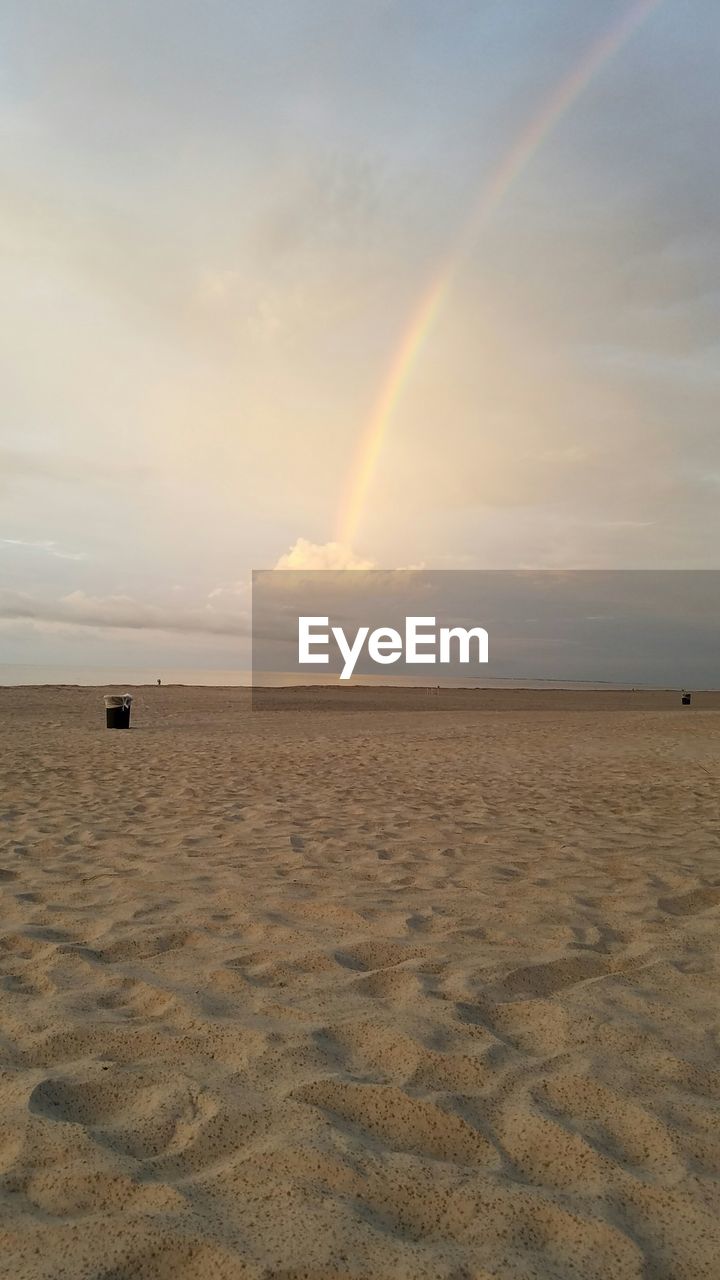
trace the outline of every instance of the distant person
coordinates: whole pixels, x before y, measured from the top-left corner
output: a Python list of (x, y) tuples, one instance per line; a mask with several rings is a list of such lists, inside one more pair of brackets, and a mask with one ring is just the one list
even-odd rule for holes
[(161, 679), (159, 678), (157, 678), (157, 686), (160, 687), (161, 685)]

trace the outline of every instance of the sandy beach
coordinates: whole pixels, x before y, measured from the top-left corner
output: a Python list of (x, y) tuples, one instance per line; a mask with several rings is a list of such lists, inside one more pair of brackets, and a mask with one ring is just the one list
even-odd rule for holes
[(2, 779), (0, 810), (2, 1101), (0, 1201), (3, 1266), (15, 1280), (133, 1280), (141, 1278), (252, 1280), (421, 1280), (696, 1280), (717, 1275), (720, 1244), (720, 1081), (718, 1003), (720, 896), (720, 695), (698, 695), (688, 709), (670, 694), (444, 693), (433, 700), (406, 692), (381, 712), (377, 692), (287, 698), (281, 710), (252, 712), (247, 689), (136, 688), (131, 732), (106, 731), (100, 689), (0, 688)]

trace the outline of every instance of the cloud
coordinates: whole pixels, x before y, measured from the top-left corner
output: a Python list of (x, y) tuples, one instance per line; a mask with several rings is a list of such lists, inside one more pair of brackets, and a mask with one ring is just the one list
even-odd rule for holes
[[(249, 581), (240, 580), (221, 584), (211, 590), (208, 594), (208, 600), (221, 600), (226, 599), (232, 605), (237, 605), (238, 600), (244, 598), (248, 598), (251, 589)], [(174, 587), (173, 590), (178, 590), (183, 588), (178, 587)]]
[(274, 567), (279, 570), (372, 570), (375, 566), (373, 561), (359, 556), (349, 547), (339, 542), (333, 541), (318, 545), (300, 536), (286, 554), (281, 556)]
[(148, 475), (148, 468), (143, 465), (129, 464), (115, 460), (108, 463), (84, 457), (66, 455), (40, 454), (2, 448), (0, 452), (0, 474), (7, 483), (12, 479), (36, 479), (70, 483), (86, 483), (91, 480), (113, 480), (124, 483)]
[(87, 558), (87, 554), (83, 552), (71, 552), (60, 549), (54, 540), (28, 540), (13, 538), (0, 538), (1, 545), (41, 552), (55, 558), (73, 561), (79, 561)]
[(208, 605), (194, 609), (176, 610), (140, 602), (126, 595), (91, 596), (79, 590), (56, 600), (42, 600), (24, 593), (2, 590), (0, 594), (0, 619), (29, 621), (34, 623), (89, 628), (120, 629), (138, 631), (165, 631), (214, 635), (245, 636), (250, 635), (250, 618), (246, 612), (222, 612)]

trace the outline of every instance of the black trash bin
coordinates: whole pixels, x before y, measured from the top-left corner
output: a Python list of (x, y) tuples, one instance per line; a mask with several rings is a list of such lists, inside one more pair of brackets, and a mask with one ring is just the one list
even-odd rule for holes
[(106, 714), (106, 727), (110, 729), (129, 729), (130, 723), (130, 714), (132, 698), (129, 694), (122, 695), (107, 695), (104, 699)]
[(681, 700), (682, 705), (691, 705), (691, 694), (687, 692), (683, 692)]

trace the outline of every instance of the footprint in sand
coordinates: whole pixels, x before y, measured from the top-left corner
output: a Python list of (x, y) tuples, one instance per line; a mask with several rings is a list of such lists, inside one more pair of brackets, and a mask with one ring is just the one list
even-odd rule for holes
[(562, 958), (545, 963), (517, 968), (508, 973), (503, 984), (506, 990), (513, 994), (525, 994), (545, 997), (590, 979), (606, 975), (611, 971), (611, 966), (603, 956), (586, 954)]
[(123, 978), (106, 993), (98, 997), (97, 1003), (100, 1008), (115, 1011), (128, 1017), (145, 1017), (150, 1018), (163, 1016), (178, 1007), (178, 1002), (172, 993), (138, 979), (129, 977)]
[(336, 952), (336, 960), (346, 968), (365, 972), (394, 967), (408, 960), (422, 958), (425, 954), (424, 950), (408, 945), (380, 939), (369, 939), (352, 947)]
[(421, 1157), (473, 1166), (499, 1163), (499, 1157), (491, 1142), (482, 1134), (458, 1115), (428, 1099), (409, 1096), (402, 1089), (389, 1085), (347, 1083), (336, 1078), (312, 1082), (295, 1091), (294, 1096), (297, 1100), (319, 1107), (371, 1137), (384, 1143), (390, 1150), (406, 1152)]
[(38, 1169), (30, 1178), (25, 1188), (25, 1197), (29, 1203), (44, 1213), (65, 1219), (103, 1212), (130, 1212), (161, 1213), (181, 1210), (184, 1203), (182, 1195), (173, 1188), (157, 1183), (144, 1185), (121, 1173), (107, 1173), (96, 1168), (89, 1168), (81, 1163), (69, 1166), (63, 1163)]
[(40, 936), (22, 933), (6, 934), (0, 938), (0, 959), (4, 956), (29, 960), (52, 952), (53, 944)]
[(199, 936), (195, 931), (187, 929), (172, 930), (135, 935), (119, 939), (99, 949), (95, 957), (102, 962), (110, 964), (123, 961), (149, 958), (186, 947), (196, 942)]
[(172, 1070), (150, 1073), (137, 1069), (110, 1064), (90, 1076), (51, 1076), (37, 1084), (28, 1101), (28, 1111), (47, 1120), (82, 1126), (96, 1142), (120, 1154), (143, 1160), (153, 1159), (174, 1150), (181, 1150), (194, 1136), (210, 1100), (201, 1097), (201, 1087), (181, 1073)]
[(667, 1125), (646, 1107), (600, 1082), (584, 1076), (559, 1074), (539, 1081), (533, 1091), (538, 1101), (565, 1127), (579, 1132), (600, 1154), (614, 1160), (624, 1168), (639, 1170), (656, 1177), (677, 1181), (682, 1175), (682, 1167)]
[(663, 897), (658, 900), (658, 908), (670, 914), (680, 916), (692, 915), (716, 906), (720, 903), (720, 886), (709, 886), (695, 889), (680, 895)]

